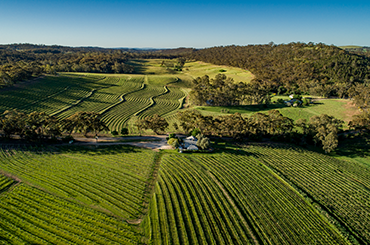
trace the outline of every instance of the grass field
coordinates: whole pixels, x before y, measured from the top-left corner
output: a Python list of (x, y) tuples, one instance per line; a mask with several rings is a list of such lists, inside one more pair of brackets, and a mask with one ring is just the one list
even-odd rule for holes
[(167, 69), (165, 66), (161, 66), (163, 60), (155, 59), (151, 59), (149, 60), (137, 60), (131, 61), (130, 65), (133, 65), (138, 73), (149, 75), (161, 75), (165, 74), (167, 75), (171, 74), (185, 80), (189, 80), (206, 75), (212, 78), (216, 76), (217, 74), (222, 73), (229, 77), (233, 78), (237, 82), (244, 81), (242, 82), (247, 82), (251, 81), (254, 77), (252, 73), (246, 70), (238, 68), (233, 67), (221, 66), (210, 64), (202, 62), (186, 62), (182, 72), (176, 72), (171, 69)]
[(240, 82), (240, 81), (248, 83), (249, 82), (254, 78), (254, 75), (250, 72), (246, 70), (239, 68), (223, 66), (213, 65), (201, 62), (190, 62), (185, 64), (183, 71), (186, 74), (194, 78), (199, 77), (203, 77), (201, 76), (207, 75), (212, 78), (216, 76), (216, 75), (220, 73), (224, 74), (228, 77), (233, 78), (235, 82)]
[[(349, 100), (339, 99), (321, 99), (323, 100), (318, 100), (313, 104), (308, 105), (310, 106), (296, 107), (289, 107), (284, 105), (278, 104), (271, 104), (267, 106), (261, 105), (229, 106), (231, 107), (214, 107), (206, 106), (196, 107), (202, 114), (215, 116), (220, 115), (232, 114), (237, 112), (245, 116), (249, 116), (257, 112), (267, 112), (268, 110), (277, 109), (285, 116), (295, 120), (302, 118), (309, 120), (309, 118), (316, 115), (325, 114), (331, 115), (348, 123), (351, 119), (353, 115), (361, 113)], [(225, 110), (228, 110), (228, 113), (224, 113)]]

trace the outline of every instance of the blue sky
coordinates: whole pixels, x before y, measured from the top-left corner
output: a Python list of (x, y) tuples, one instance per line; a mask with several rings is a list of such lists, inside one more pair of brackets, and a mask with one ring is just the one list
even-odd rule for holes
[(55, 44), (70, 46), (87, 46), (144, 48), (142, 47), (163, 48), (188, 47), (199, 48), (226, 45), (233, 45), (264, 44), (272, 41), (276, 43), (303, 42), (320, 42), (337, 45), (353, 45), (370, 46), (370, 1), (257, 1), (239, 1), (233, 0), (225, 1), (139, 1), (110, 1), (92, 0), (88, 1), (74, 0), (55, 1), (35, 0), (1, 0), (0, 5), (0, 44), (15, 43)]

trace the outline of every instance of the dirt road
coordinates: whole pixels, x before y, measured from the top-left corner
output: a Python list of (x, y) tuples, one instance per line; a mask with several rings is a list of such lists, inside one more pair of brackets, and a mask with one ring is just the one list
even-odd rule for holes
[(99, 137), (98, 139), (92, 138), (79, 137), (75, 138), (74, 144), (85, 145), (125, 145), (125, 144), (129, 145), (133, 145), (139, 147), (147, 148), (155, 150), (164, 149), (171, 149), (171, 146), (167, 145), (166, 135), (157, 135), (153, 136), (144, 136), (122, 137)]

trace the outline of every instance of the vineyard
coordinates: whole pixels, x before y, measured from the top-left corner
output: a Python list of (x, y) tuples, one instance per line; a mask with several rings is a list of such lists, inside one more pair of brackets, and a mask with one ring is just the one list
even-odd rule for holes
[(335, 217), (338, 222), (353, 235), (356, 239), (365, 244), (369, 244), (370, 238), (370, 170), (368, 165), (337, 160), (320, 154), (307, 151), (297, 148), (275, 146), (266, 147), (252, 146), (247, 148), (247, 151), (254, 154), (270, 167), (283, 176), (293, 184), (299, 188), (316, 202), (320, 204), (322, 208)]
[[(34, 145), (27, 143), (19, 145), (11, 141), (0, 143), (0, 244), (244, 244), (370, 244), (370, 166), (355, 161), (347, 162), (301, 148), (283, 144), (257, 143), (237, 147), (224, 142), (214, 144), (216, 151), (211, 153), (178, 153), (172, 150), (155, 151), (126, 145), (105, 145), (99, 141), (98, 145)], [(206, 70), (212, 75), (218, 74), (222, 67), (196, 62), (189, 63), (182, 73), (169, 73), (161, 64), (161, 60), (151, 60), (141, 65), (148, 68), (147, 72), (131, 75), (66, 73), (55, 76), (49, 76), (1, 90), (0, 112), (16, 109), (22, 112), (43, 111), (62, 120), (80, 111), (91, 111), (98, 112), (111, 131), (119, 132), (124, 128), (129, 128), (131, 133), (138, 132), (135, 126), (136, 120), (157, 114), (163, 117), (171, 124), (177, 122), (177, 111), (182, 108), (189, 91), (189, 81), (198, 74), (204, 75)], [(246, 82), (253, 78), (251, 73), (228, 68), (226, 73), (233, 74), (235, 79), (244, 78)], [(220, 114), (220, 108), (205, 107), (197, 108), (206, 114)], [(231, 112), (245, 112), (245, 108), (235, 108)], [(302, 117), (300, 109), (296, 116)]]
[(156, 113), (162, 116), (180, 109), (186, 94), (179, 88), (165, 85), (174, 83), (178, 81), (175, 77), (134, 75), (130, 76), (124, 75), (117, 76), (85, 75), (65, 74), (57, 76), (48, 76), (41, 79), (31, 86), (26, 86), (21, 88), (15, 87), (0, 92), (2, 99), (0, 102), (0, 112), (15, 109), (22, 112), (29, 113), (33, 111), (42, 111), (50, 115), (63, 119), (81, 111), (90, 111), (99, 112), (111, 131), (119, 131), (126, 126), (128, 120), (132, 118), (141, 118), (147, 116), (151, 116)]
[(17, 182), (12, 179), (2, 175), (0, 175), (0, 193), (7, 190), (7, 189), (15, 183)]
[(245, 147), (214, 153), (181, 154), (168, 152), (157, 153), (153, 151), (124, 145), (91, 147), (87, 146), (26, 146), (2, 145), (0, 153), (0, 170), (15, 179), (0, 175), (0, 238), (13, 244), (33, 243), (42, 244), (52, 243), (63, 244), (138, 244), (142, 243), (157, 244), (347, 244), (353, 243), (367, 244), (369, 231), (369, 166), (352, 164), (302, 149), (282, 145), (252, 144)]
[(148, 203), (150, 199), (148, 187), (153, 175), (156, 153), (152, 151), (128, 146), (112, 146), (93, 148), (73, 146), (59, 147), (46, 147), (14, 146), (10, 145), (1, 147), (0, 160), (0, 169), (9, 175), (17, 177), (21, 183), (16, 185), (13, 179), (0, 175), (0, 241), (4, 240), (14, 244), (30, 243), (35, 244), (139, 244), (143, 236), (140, 227), (130, 224), (138, 222), (145, 215)]
[(16, 176), (26, 182), (44, 189), (53, 194), (100, 209), (105, 210), (118, 217), (128, 219), (137, 219), (141, 217), (143, 213), (143, 202), (147, 201), (148, 197), (146, 191), (147, 181), (150, 177), (153, 170), (153, 164), (155, 156), (154, 152), (147, 150), (142, 150), (130, 147), (118, 147), (104, 148), (97, 150), (87, 150), (83, 148), (69, 148), (65, 150), (44, 148), (28, 149), (5, 147), (0, 151), (0, 168), (6, 172)]
[(95, 210), (55, 196), (21, 183), (10, 192), (0, 195), (0, 243), (3, 244), (103, 244), (136, 244), (140, 243), (142, 235), (139, 231), (132, 226), (115, 218)]
[(225, 154), (187, 156), (183, 155), (165, 155), (162, 160), (158, 182), (151, 203), (147, 224), (151, 228), (149, 233), (155, 244), (300, 244), (348, 244), (327, 221), (289, 185), (270, 170), (252, 157), (245, 154)]

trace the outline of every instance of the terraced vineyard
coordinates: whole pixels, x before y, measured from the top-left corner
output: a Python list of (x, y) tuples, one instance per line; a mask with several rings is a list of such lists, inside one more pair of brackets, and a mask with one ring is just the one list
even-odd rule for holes
[(97, 150), (78, 147), (63, 149), (38, 148), (34, 149), (13, 147), (3, 148), (0, 149), (0, 169), (13, 175), (18, 177), (22, 180), (44, 189), (53, 194), (104, 210), (111, 214), (124, 219), (137, 219), (141, 217), (143, 213), (143, 202), (148, 201), (147, 191), (146, 188), (154, 166), (155, 152), (147, 150), (124, 146), (102, 148)]
[(2, 99), (0, 103), (1, 111), (16, 109), (28, 113), (34, 111), (43, 111), (48, 114), (52, 114), (65, 107), (69, 106), (77, 101), (84, 99), (91, 91), (108, 86), (112, 85), (111, 83), (115, 81), (111, 78), (106, 78), (99, 76), (87, 76), (83, 77), (73, 76), (60, 76), (56, 77), (49, 77), (43, 78), (31, 86), (27, 86), (24, 88), (11, 88), (7, 91), (1, 91), (1, 95)]
[(129, 119), (138, 117), (150, 116), (156, 113), (162, 115), (175, 111), (181, 107), (185, 94), (180, 88), (174, 87), (166, 87), (164, 84), (172, 83), (177, 81), (175, 77), (159, 76), (150, 77), (141, 75), (135, 75), (129, 76), (125, 75), (117, 76), (85, 75), (66, 74), (54, 77), (50, 76), (40, 79), (34, 84), (20, 88), (13, 87), (7, 91), (0, 91), (2, 99), (0, 102), (0, 113), (9, 110), (15, 109), (27, 113), (34, 111), (43, 111), (50, 115), (54, 115), (61, 119), (66, 118), (80, 111), (93, 111), (101, 113), (111, 131), (115, 130), (120, 131), (125, 125)]
[(72, 115), (77, 112), (82, 111), (89, 111), (102, 112), (102, 113), (117, 104), (122, 103), (124, 99), (124, 95), (134, 91), (139, 90), (142, 86), (143, 81), (143, 77), (135, 78), (128, 79), (127, 77), (115, 78), (113, 77), (109, 79), (115, 79), (118, 81), (113, 85), (99, 90), (93, 93), (91, 96), (80, 103), (68, 109), (63, 111), (59, 114), (56, 115), (60, 118), (65, 118)]
[(369, 166), (350, 162), (342, 161), (316, 153), (288, 146), (283, 146), (273, 145), (269, 147), (262, 147), (257, 145), (248, 147), (247, 150), (252, 153), (277, 172), (286, 178), (303, 191), (316, 202), (320, 204), (322, 208), (336, 218), (343, 227), (346, 227), (355, 238), (364, 244), (368, 244), (370, 240), (370, 172)]
[(151, 202), (149, 220), (145, 221), (151, 228), (151, 235), (155, 244), (253, 244), (257, 243), (266, 244), (312, 244), (313, 240), (317, 244), (344, 244), (348, 243), (339, 234), (320, 214), (283, 180), (253, 158), (247, 155), (223, 154), (214, 154), (210, 156), (204, 155), (165, 155), (162, 160), (159, 178), (155, 193)]
[(166, 92), (166, 88), (164, 87), (149, 85), (145, 85), (142, 89), (137, 91), (129, 94), (125, 98), (125, 102), (119, 104), (111, 109), (107, 112), (103, 114), (103, 120), (105, 120), (108, 126), (111, 130), (115, 130), (119, 131), (123, 128), (125, 123), (133, 116), (137, 116), (140, 112), (153, 105), (153, 97), (160, 95)]
[(152, 99), (154, 101), (153, 105), (146, 110), (139, 114), (139, 117), (142, 118), (156, 114), (160, 115), (161, 116), (166, 115), (166, 114), (181, 108), (182, 104), (182, 100), (184, 99), (185, 95), (185, 93), (179, 88), (172, 87), (168, 87), (166, 93), (162, 95), (160, 95)]

